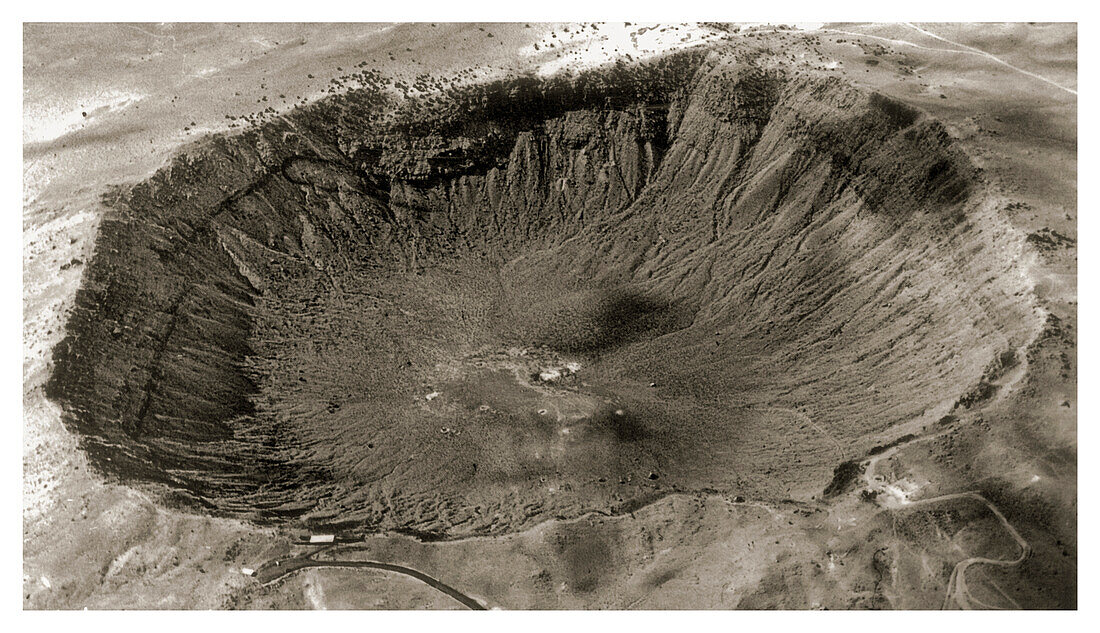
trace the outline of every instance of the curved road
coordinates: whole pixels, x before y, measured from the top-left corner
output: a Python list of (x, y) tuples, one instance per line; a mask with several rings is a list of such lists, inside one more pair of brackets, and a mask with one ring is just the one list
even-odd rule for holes
[(1010, 560), (993, 559), (982, 557), (972, 557), (959, 562), (955, 567), (949, 581), (944, 603), (945, 608), (952, 597), (961, 609), (973, 609), (972, 600), (979, 608), (996, 608), (979, 601), (970, 594), (966, 584), (965, 575), (966, 569), (973, 564), (984, 564), (1005, 567), (1012, 567), (1020, 564), (1027, 558), (1031, 551), (1030, 545), (1025, 541), (995, 506), (981, 495), (974, 492), (969, 492), (932, 499), (928, 501), (942, 500), (947, 497), (961, 497), (968, 496), (981, 502), (998, 517), (1006, 529), (1019, 545), (1021, 550), (1020, 554), (1016, 559)]
[(433, 577), (414, 569), (394, 564), (375, 561), (318, 560), (311, 557), (325, 550), (318, 550), (298, 557), (268, 563), (255, 572), (254, 577), (263, 585), (269, 584), (286, 577), (303, 569), (319, 567), (340, 568), (366, 568), (379, 569), (409, 576), (451, 597), (471, 610), (486, 610), (486, 607), (475, 599)]
[[(883, 509), (890, 511), (909, 509), (955, 499), (968, 498), (982, 503), (998, 518), (1004, 528), (1020, 547), (1020, 553), (1017, 558), (1007, 560), (982, 557), (970, 557), (957, 563), (950, 576), (942, 609), (946, 609), (952, 600), (962, 609), (967, 610), (975, 608), (990, 609), (997, 608), (977, 600), (971, 595), (966, 584), (965, 573), (970, 566), (976, 564), (983, 564), (1004, 567), (1014, 567), (1024, 562), (1031, 553), (1031, 546), (1018, 532), (996, 506), (977, 491), (967, 491), (938, 496), (911, 502), (904, 498), (897, 507)], [(870, 489), (881, 491), (883, 487), (880, 482), (875, 480), (874, 469), (879, 461), (896, 453), (901, 446), (897, 446), (890, 450), (875, 456), (868, 461), (863, 478)], [(932, 439), (950, 431), (950, 429), (941, 433), (917, 439), (906, 444), (911, 444)]]

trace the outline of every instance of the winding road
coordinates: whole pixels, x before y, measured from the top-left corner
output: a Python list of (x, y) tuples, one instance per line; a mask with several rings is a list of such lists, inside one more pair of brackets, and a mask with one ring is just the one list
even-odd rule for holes
[[(982, 564), (1003, 567), (1014, 567), (1024, 562), (1031, 553), (1031, 546), (1009, 522), (1000, 510), (991, 502), (976, 491), (966, 491), (911, 501), (903, 497), (898, 502), (899, 506), (883, 508), (888, 511), (906, 510), (957, 499), (967, 498), (985, 505), (997, 518), (1004, 528), (1020, 547), (1020, 555), (1014, 559), (993, 559), (985, 557), (970, 557), (956, 563), (949, 580), (942, 608), (946, 609), (953, 600), (961, 609), (968, 610), (976, 608), (993, 609), (998, 608), (980, 601), (971, 595), (966, 583), (965, 572), (971, 565)], [(886, 487), (875, 479), (874, 470), (878, 462), (897, 453), (899, 446), (871, 458), (868, 462), (863, 477), (868, 487), (881, 493)], [(915, 440), (909, 444), (930, 440), (944, 433), (940, 433)]]
[(975, 492), (968, 492), (952, 495), (945, 495), (928, 501), (944, 500), (948, 498), (969, 497), (983, 503), (1002, 523), (1005, 528), (1018, 544), (1021, 550), (1019, 556), (1012, 560), (992, 559), (984, 557), (970, 557), (960, 562), (955, 566), (948, 584), (943, 608), (946, 608), (952, 598), (961, 609), (972, 609), (976, 603), (979, 608), (997, 608), (979, 601), (970, 594), (966, 584), (965, 575), (966, 569), (974, 564), (984, 564), (1003, 567), (1011, 567), (1021, 564), (1031, 554), (1031, 547), (1019, 534), (996, 507), (981, 495)]

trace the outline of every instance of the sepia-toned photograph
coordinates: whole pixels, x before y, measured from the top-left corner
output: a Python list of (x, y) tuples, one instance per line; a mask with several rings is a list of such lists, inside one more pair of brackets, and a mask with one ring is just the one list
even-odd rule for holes
[(1074, 610), (1078, 609), (1077, 168), (1078, 28), (1075, 22), (423, 22), (22, 22), (22, 610)]

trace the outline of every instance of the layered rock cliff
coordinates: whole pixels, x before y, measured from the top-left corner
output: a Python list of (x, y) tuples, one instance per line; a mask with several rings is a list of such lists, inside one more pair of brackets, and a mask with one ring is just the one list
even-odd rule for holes
[(876, 444), (904, 421), (947, 413), (996, 364), (1022, 347), (1042, 321), (1017, 265), (1016, 238), (984, 196), (979, 174), (936, 121), (907, 106), (825, 76), (789, 73), (759, 57), (716, 49), (562, 78), (509, 80), (404, 104), (369, 89), (330, 98), (235, 136), (215, 137), (187, 151), (147, 182), (113, 193), (48, 388), (98, 467), (113, 477), (165, 486), (167, 499), (261, 520), (293, 519), (454, 535), (515, 529), (543, 518), (628, 509), (671, 490), (720, 489), (762, 499), (819, 496), (837, 465)]

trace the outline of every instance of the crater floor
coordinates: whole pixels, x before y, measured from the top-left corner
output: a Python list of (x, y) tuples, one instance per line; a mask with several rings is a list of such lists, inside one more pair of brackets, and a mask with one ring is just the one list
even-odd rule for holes
[[(443, 560), (389, 533), (451, 543), (456, 556), (479, 537), (512, 535), (492, 556), (525, 542), (533, 586), (558, 577), (589, 605), (635, 606), (680, 574), (655, 569), (614, 590), (605, 577), (654, 546), (668, 517), (686, 512), (711, 527), (718, 516), (754, 507), (735, 529), (771, 540), (776, 512), (799, 517), (786, 525), (816, 534), (872, 508), (943, 503), (982, 535), (998, 534), (1012, 485), (999, 480), (969, 499), (898, 463), (898, 451), (933, 446), (927, 459), (955, 458), (958, 429), (989, 429), (989, 419), (1044, 368), (1043, 350), (1067, 330), (1033, 289), (1034, 241), (1011, 220), (1005, 197), (958, 136), (927, 110), (825, 71), (809, 71), (770, 54), (764, 45), (737, 40), (571, 75), (519, 76), (402, 100), (380, 78), (232, 134), (212, 136), (185, 150), (145, 182), (112, 190), (45, 389), (98, 475), (137, 489), (163, 507), (278, 529), (297, 527), (363, 538), (423, 570)], [(810, 591), (770, 591), (767, 584), (823, 573), (777, 559), (749, 563), (761, 584), (729, 607), (808, 606)], [(852, 534), (819, 539), (829, 567), (880, 536), (875, 513)], [(934, 598), (894, 587), (847, 606), (921, 606)], [(926, 540), (944, 532), (919, 513), (894, 524), (894, 539)], [(981, 601), (967, 588), (966, 561), (943, 589), (963, 607)], [(917, 587), (920, 573), (875, 551), (866, 569), (893, 569)], [(676, 533), (686, 552), (711, 547), (705, 537)], [(976, 548), (1009, 556), (1013, 541), (990, 539)], [(617, 521), (649, 521), (641, 537)], [(240, 599), (267, 601), (276, 594), (247, 592)], [(512, 595), (512, 606), (546, 606)]]
[[(620, 509), (671, 491), (717, 489), (755, 498), (815, 498), (831, 471), (872, 435), (932, 410), (945, 413), (1004, 353), (1011, 357), (1042, 322), (1013, 271), (1013, 253), (986, 253), (1005, 233), (972, 234), (973, 218), (989, 211), (974, 169), (937, 122), (909, 106), (830, 78), (802, 77), (720, 47), (567, 80), (521, 78), (454, 90), (440, 103), (389, 105), (384, 94), (363, 88), (184, 155), (147, 183), (118, 194), (115, 217), (106, 220), (49, 387), (74, 413), (74, 424), (106, 468), (120, 475), (165, 482), (198, 504), (247, 516), (456, 535), (519, 529), (550, 517)], [(528, 378), (576, 365), (569, 381)], [(469, 362), (509, 351), (525, 363)]]

